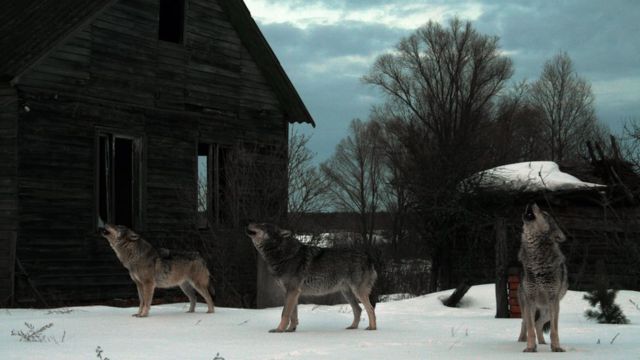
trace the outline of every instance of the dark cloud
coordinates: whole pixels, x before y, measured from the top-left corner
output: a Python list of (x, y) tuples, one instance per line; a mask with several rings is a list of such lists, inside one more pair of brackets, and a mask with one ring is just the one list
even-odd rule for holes
[(508, 3), (493, 6), (474, 23), (479, 30), (501, 36), (502, 48), (517, 52), (512, 56), (518, 65), (517, 70), (527, 76), (538, 75), (544, 61), (559, 51), (567, 51), (574, 60), (577, 70), (594, 80), (609, 79), (613, 76), (626, 76), (634, 70), (637, 74), (640, 61), (640, 42), (631, 34), (640, 34), (640, 3), (626, 0), (617, 1), (583, 1)]
[(285, 57), (287, 62), (303, 65), (307, 62), (316, 62), (322, 58), (351, 55), (368, 55), (372, 53), (378, 53), (394, 44), (405, 33), (397, 29), (390, 29), (384, 25), (350, 21), (337, 24), (312, 26), (306, 29), (302, 29), (290, 23), (278, 23), (262, 25), (261, 29), (281, 61)]

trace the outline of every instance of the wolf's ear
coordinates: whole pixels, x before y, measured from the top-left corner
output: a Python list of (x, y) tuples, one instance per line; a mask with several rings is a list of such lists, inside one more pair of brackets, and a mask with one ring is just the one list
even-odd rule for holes
[(133, 231), (129, 229), (128, 231), (127, 229), (127, 238), (132, 241), (137, 241), (140, 239), (140, 235)]
[(551, 234), (551, 235), (555, 242), (560, 242), (560, 243), (565, 241), (566, 239), (566, 237), (564, 233), (558, 228)]
[(281, 229), (279, 233), (281, 237), (286, 238), (291, 237), (292, 234), (290, 230)]

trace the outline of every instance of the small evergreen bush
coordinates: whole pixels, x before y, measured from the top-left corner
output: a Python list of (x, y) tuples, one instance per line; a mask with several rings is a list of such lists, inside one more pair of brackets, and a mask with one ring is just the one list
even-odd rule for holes
[(601, 287), (584, 295), (584, 299), (588, 301), (592, 307), (598, 306), (597, 310), (591, 309), (585, 310), (585, 316), (589, 319), (596, 319), (599, 323), (616, 324), (628, 324), (629, 320), (625, 316), (619, 306), (614, 302), (617, 294), (617, 290), (608, 289)]

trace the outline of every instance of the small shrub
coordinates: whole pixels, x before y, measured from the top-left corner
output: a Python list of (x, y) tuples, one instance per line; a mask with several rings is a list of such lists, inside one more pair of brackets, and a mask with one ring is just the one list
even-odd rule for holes
[(99, 346), (97, 346), (96, 350), (95, 348), (96, 356), (97, 358), (101, 360), (110, 360), (107, 356), (103, 357), (103, 349)]
[[(58, 343), (59, 341), (55, 337), (51, 336), (47, 336), (43, 333), (54, 325), (51, 323), (47, 324), (37, 329), (34, 325), (27, 322), (25, 322), (26, 330), (12, 330), (11, 333), (12, 336), (18, 336), (20, 339), (20, 341), (29, 342), (53, 342)], [(63, 342), (66, 332), (65, 332), (59, 342)]]
[(629, 320), (626, 318), (621, 309), (615, 302), (615, 298), (617, 294), (617, 290), (613, 290), (604, 288), (599, 288), (584, 295), (584, 299), (588, 301), (592, 307), (598, 306), (599, 310), (589, 309), (585, 311), (585, 316), (589, 319), (596, 319), (599, 323), (616, 324), (628, 324)]

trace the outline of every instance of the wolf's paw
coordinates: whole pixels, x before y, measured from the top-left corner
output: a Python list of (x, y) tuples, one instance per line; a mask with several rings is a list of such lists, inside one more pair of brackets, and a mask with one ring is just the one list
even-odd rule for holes
[(140, 317), (140, 314), (139, 313), (135, 313), (135, 314), (130, 315), (133, 317)]
[(276, 328), (274, 329), (269, 330), (269, 333), (281, 333), (285, 331), (277, 328)]
[(534, 348), (526, 348), (522, 351), (525, 352), (537, 352), (537, 351), (536, 347), (532, 347)]
[(376, 327), (367, 326), (369, 327), (365, 328), (365, 330), (376, 330)]
[(355, 326), (353, 325), (350, 326), (345, 328), (348, 330), (350, 330), (357, 329), (358, 327), (356, 324)]
[(544, 340), (540, 340), (542, 341), (538, 341), (538, 344), (545, 345), (546, 343), (546, 341)]
[(566, 351), (562, 348), (558, 346), (556, 347), (552, 346), (551, 348), (552, 352), (564, 352)]
[(209, 310), (208, 309), (207, 313), (215, 313), (215, 310), (213, 309)]
[(292, 327), (294, 328), (289, 328), (284, 331), (286, 332), (294, 332), (296, 331), (296, 327)]
[(194, 313), (195, 311), (191, 309), (190, 309), (185, 313)]

